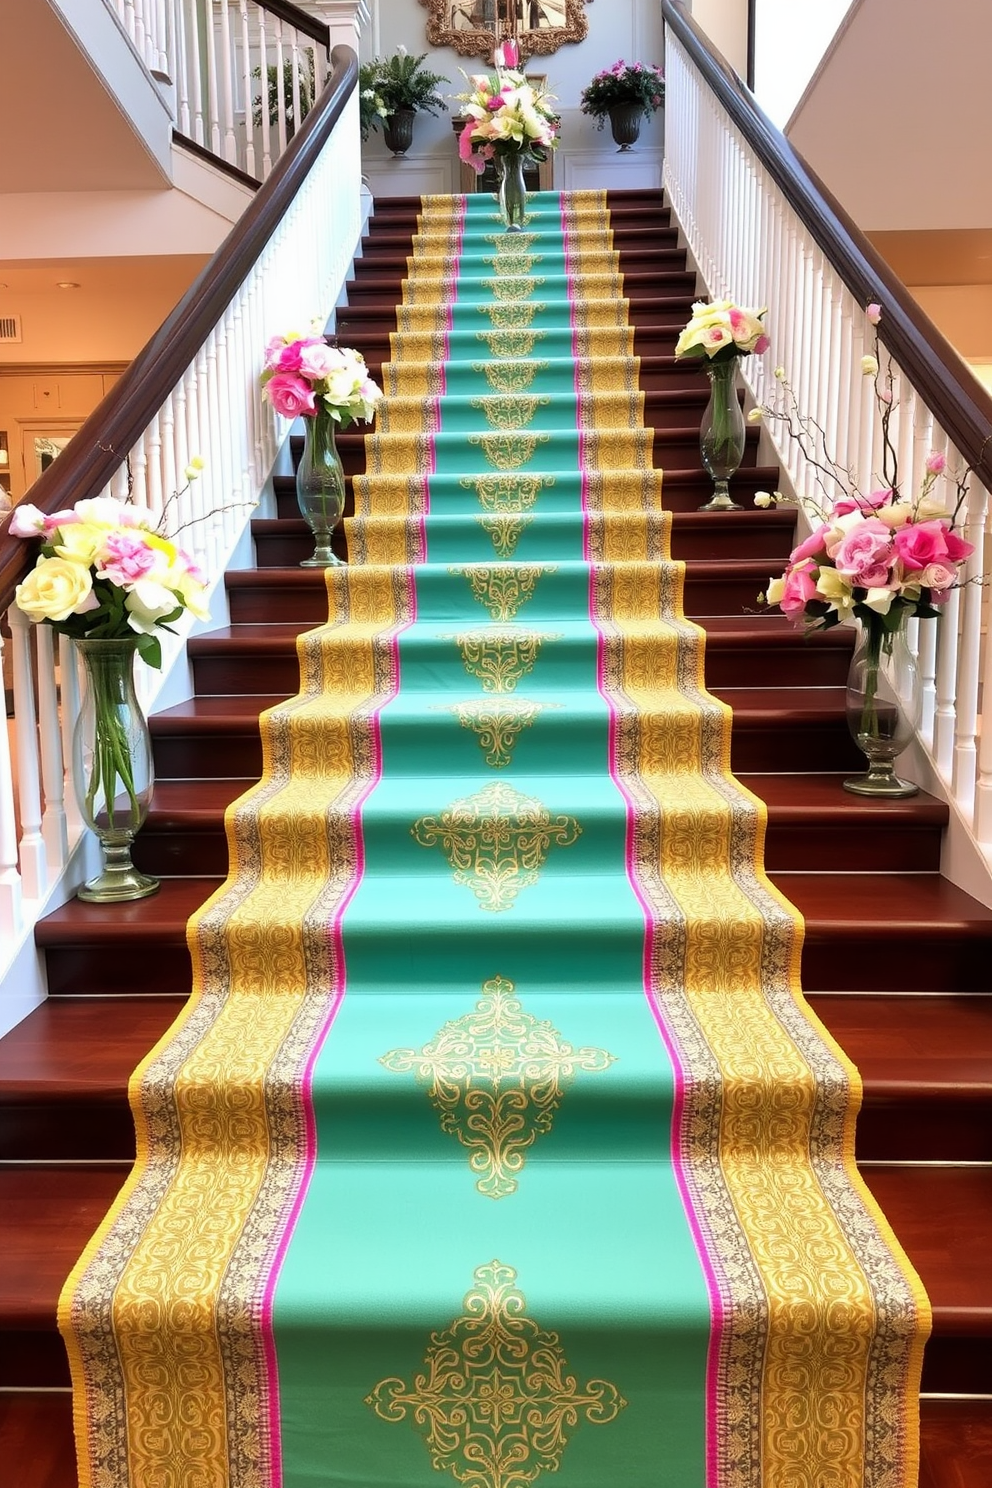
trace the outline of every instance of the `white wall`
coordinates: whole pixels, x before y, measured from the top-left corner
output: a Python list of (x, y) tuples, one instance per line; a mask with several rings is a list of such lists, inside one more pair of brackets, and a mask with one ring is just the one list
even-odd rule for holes
[(845, 16), (852, 8), (852, 0), (755, 0), (755, 71), (754, 92), (758, 103), (780, 129), (784, 129)]
[(989, 59), (992, 54), (992, 4), (981, 0), (887, 0), (860, 0), (789, 126), (788, 136), (864, 231), (992, 227), (992, 192), (988, 191)]
[[(561, 141), (555, 164), (555, 188), (582, 189), (614, 185), (661, 186), (663, 111), (642, 123), (640, 139), (632, 151), (619, 155), (608, 128), (600, 133), (578, 107), (579, 93), (594, 74), (617, 60), (663, 63), (663, 43), (660, 5), (639, 0), (595, 0), (587, 5), (588, 38), (578, 45), (566, 45), (550, 57), (533, 57), (528, 70), (547, 74), (549, 85), (559, 100), (562, 119)], [(405, 160), (395, 160), (384, 147), (378, 132), (363, 150), (364, 171), (376, 196), (459, 191), (456, 141), (449, 117), (436, 118), (423, 114), (417, 117), (414, 145)], [(479, 70), (482, 60), (463, 57), (451, 49), (428, 49), (426, 39), (427, 10), (416, 0), (373, 0), (371, 21), (362, 38), (361, 59), (389, 55), (398, 44), (417, 54), (429, 50), (429, 66), (452, 81), (439, 89), (445, 96), (452, 95), (451, 113), (459, 111), (453, 95), (467, 87), (461, 73)]]

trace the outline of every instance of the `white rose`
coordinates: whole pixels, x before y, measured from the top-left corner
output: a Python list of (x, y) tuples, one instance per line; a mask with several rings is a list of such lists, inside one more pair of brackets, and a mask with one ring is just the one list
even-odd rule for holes
[(88, 566), (59, 557), (40, 558), (35, 567), (15, 590), (15, 600), (19, 608), (35, 623), (46, 620), (57, 622), (65, 621), (71, 614), (80, 614), (96, 607), (97, 602), (92, 589), (92, 577)]
[(181, 607), (181, 603), (173, 592), (152, 579), (141, 579), (135, 583), (125, 599), (129, 626), (140, 633), (151, 634), (155, 632), (158, 622)]

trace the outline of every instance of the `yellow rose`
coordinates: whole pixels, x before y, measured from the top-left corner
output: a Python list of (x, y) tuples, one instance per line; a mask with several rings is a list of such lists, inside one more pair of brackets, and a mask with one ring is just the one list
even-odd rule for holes
[(783, 577), (778, 577), (770, 580), (767, 588), (765, 592), (765, 600), (768, 605), (775, 605), (779, 604), (784, 593), (785, 587), (785, 582)]
[(830, 608), (842, 615), (852, 611), (854, 603), (851, 586), (834, 568), (822, 567), (819, 571), (816, 586), (818, 595), (829, 604)]
[(95, 601), (90, 570), (84, 564), (58, 557), (40, 558), (37, 565), (15, 590), (15, 600), (21, 610), (35, 623), (46, 620), (60, 622), (94, 607)]
[(59, 529), (60, 541), (54, 545), (54, 551), (59, 558), (72, 561), (87, 566), (93, 563), (107, 535), (107, 528), (86, 523), (73, 523)]

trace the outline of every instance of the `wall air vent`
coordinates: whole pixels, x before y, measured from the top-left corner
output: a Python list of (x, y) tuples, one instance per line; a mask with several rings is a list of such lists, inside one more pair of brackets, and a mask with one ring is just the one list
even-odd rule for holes
[(17, 315), (0, 316), (0, 343), (18, 343), (22, 341), (21, 324), (21, 317)]

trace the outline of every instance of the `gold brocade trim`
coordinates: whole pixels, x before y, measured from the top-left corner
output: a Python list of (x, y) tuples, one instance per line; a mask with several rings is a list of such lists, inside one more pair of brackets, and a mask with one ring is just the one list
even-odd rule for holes
[(474, 1285), (464, 1298), (463, 1313), (444, 1329), (432, 1332), (423, 1367), (410, 1384), (395, 1376), (378, 1382), (365, 1401), (384, 1422), (401, 1422), (409, 1416), (423, 1436), (435, 1471), (446, 1471), (469, 1488), (525, 1488), (546, 1472), (558, 1472), (572, 1430), (583, 1419), (594, 1426), (611, 1423), (628, 1404), (613, 1384), (597, 1378), (580, 1387), (567, 1364), (558, 1333), (545, 1330), (526, 1314), (526, 1299), (516, 1287), (515, 1270), (496, 1260), (475, 1270)]
[(630, 397), (639, 397), (637, 412), (630, 415), (639, 422), (643, 421), (644, 394), (639, 390), (640, 357), (618, 355), (609, 357), (575, 358), (575, 385), (581, 397), (598, 397), (605, 393), (614, 395), (622, 393)]
[(620, 470), (636, 471), (652, 469), (654, 430), (642, 428), (596, 428), (585, 433), (583, 439), (586, 470), (608, 472)]
[(490, 566), (477, 564), (449, 566), (449, 573), (466, 577), (475, 600), (488, 610), (493, 621), (502, 622), (512, 621), (520, 609), (533, 597), (537, 584), (542, 577), (557, 572), (557, 565), (549, 564)]
[(425, 514), (428, 508), (428, 483), (425, 476), (376, 476), (354, 475), (353, 482), (356, 511), (357, 515), (376, 518)]
[(370, 474), (393, 476), (429, 475), (433, 464), (433, 441), (430, 435), (419, 435), (408, 433), (373, 434), (365, 436), (366, 458), (367, 468)]
[(512, 475), (490, 475), (461, 477), (459, 484), (462, 488), (474, 490), (481, 505), (485, 511), (493, 513), (516, 513), (528, 510), (534, 505), (541, 492), (555, 485), (557, 477), (551, 475), (516, 474)]
[(440, 302), (447, 303), (454, 299), (457, 291), (457, 281), (453, 279), (445, 279), (421, 275), (414, 278), (404, 278), (401, 287), (401, 302), (403, 306), (434, 305)]
[(471, 796), (457, 800), (437, 816), (426, 816), (415, 821), (410, 833), (421, 847), (439, 847), (452, 868), (455, 883), (470, 889), (482, 910), (498, 913), (510, 910), (521, 892), (537, 883), (551, 846), (573, 846), (583, 831), (576, 819), (562, 812), (554, 817), (538, 798), (524, 795), (507, 783), (493, 783)]
[(634, 471), (620, 469), (586, 473), (584, 480), (585, 503), (587, 510), (606, 514), (657, 513), (662, 511), (662, 471), (651, 469)]
[(500, 253), (483, 256), (483, 263), (510, 276), (522, 276), (529, 275), (535, 266), (543, 263), (546, 255), (530, 253), (525, 251), (515, 251), (511, 248)]
[[(405, 359), (406, 354), (400, 345), (398, 352), (399, 359), (384, 363), (381, 370), (383, 391), (387, 397), (437, 398), (444, 390), (444, 372), (440, 347), (437, 357), (432, 360)], [(408, 339), (394, 336), (390, 338), (395, 342)]]
[(472, 433), (467, 436), (467, 443), (482, 449), (488, 464), (495, 469), (507, 471), (517, 470), (531, 460), (539, 446), (550, 442), (550, 433), (506, 433), (486, 434)]
[(501, 262), (504, 257), (510, 257), (520, 252), (528, 252), (541, 240), (541, 234), (536, 232), (521, 232), (509, 235), (486, 234), (483, 240), (496, 250), (496, 254)]
[(485, 693), (511, 693), (520, 681), (532, 671), (543, 646), (563, 639), (560, 633), (539, 633), (508, 627), (504, 629), (482, 629), (463, 632), (442, 638), (453, 640), (459, 649), (466, 672), (479, 680)]
[(578, 422), (583, 432), (601, 430), (608, 434), (615, 430), (647, 432), (643, 428), (644, 394), (637, 389), (617, 388), (598, 392), (584, 392), (579, 399)]
[[(389, 332), (391, 363), (412, 362), (441, 364), (447, 355), (448, 329), (446, 324), (429, 330), (417, 330)], [(438, 366), (435, 371), (438, 376), (441, 370)]]
[(423, 522), (413, 515), (377, 515), (373, 517), (357, 516), (344, 521), (350, 564), (386, 566), (399, 565), (413, 566), (426, 560), (426, 542)]
[(592, 329), (610, 329), (627, 330), (629, 326), (629, 303), (625, 298), (583, 299), (573, 301), (572, 306), (575, 325), (579, 333)]
[(608, 511), (610, 512), (588, 511), (586, 519), (586, 539), (588, 556), (592, 561), (608, 563), (664, 562), (669, 560), (670, 549), (671, 513), (659, 511)]
[(421, 1049), (393, 1049), (379, 1059), (381, 1064), (395, 1073), (413, 1072), (419, 1082), (428, 1084), (428, 1098), (439, 1116), (442, 1130), (455, 1136), (470, 1153), (469, 1166), (477, 1177), (476, 1188), (483, 1195), (497, 1200), (515, 1194), (528, 1150), (540, 1136), (549, 1132), (568, 1086), (579, 1072), (601, 1073), (613, 1063), (615, 1057), (600, 1048), (571, 1046), (548, 1020), (539, 1020), (524, 1009), (510, 980), (498, 976), (482, 984), (482, 996), (471, 1013), (446, 1023)]
[(625, 324), (594, 326), (583, 324), (573, 327), (573, 344), (575, 355), (582, 359), (631, 357), (634, 351), (634, 331), (632, 326)]
[(400, 304), (396, 306), (396, 316), (397, 330), (400, 335), (411, 332), (435, 336), (443, 334), (449, 329), (451, 312), (450, 305), (438, 302), (430, 304)]
[(517, 515), (495, 515), (487, 516), (479, 515), (476, 519), (491, 539), (496, 556), (500, 559), (506, 561), (512, 558), (516, 550), (520, 537), (532, 521), (533, 517)]
[(505, 768), (511, 763), (514, 747), (521, 733), (533, 724), (543, 710), (560, 706), (555, 704), (533, 702), (515, 698), (506, 698), (498, 702), (475, 700), (456, 703), (448, 706), (464, 727), (476, 734), (487, 765), (495, 769)]
[(483, 412), (490, 427), (503, 432), (514, 432), (527, 427), (534, 419), (538, 409), (549, 406), (552, 400), (549, 394), (499, 394), (473, 397), (470, 406), (475, 410)]
[(525, 361), (500, 360), (472, 364), (473, 371), (480, 375), (484, 375), (493, 391), (499, 393), (523, 393), (531, 386), (538, 375), (548, 369), (549, 362), (533, 360)]
[(376, 410), (376, 430), (379, 435), (399, 434), (428, 436), (439, 432), (441, 414), (438, 400), (419, 397), (398, 397), (382, 398)]

